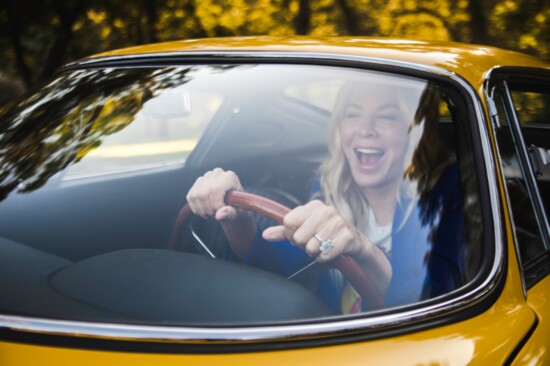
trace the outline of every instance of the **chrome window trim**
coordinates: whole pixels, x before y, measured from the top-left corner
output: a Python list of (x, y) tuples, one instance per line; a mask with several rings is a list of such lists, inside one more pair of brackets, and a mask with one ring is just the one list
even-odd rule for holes
[(18, 331), (97, 338), (161, 342), (166, 341), (185, 343), (207, 342), (211, 344), (215, 343), (283, 341), (326, 338), (339, 335), (362, 334), (385, 329), (392, 329), (396, 326), (443, 316), (458, 309), (471, 307), (491, 294), (496, 287), (503, 272), (504, 254), (503, 230), (501, 222), (499, 194), (497, 190), (496, 167), (490, 142), (484, 110), (480, 99), (474, 88), (465, 80), (455, 73), (441, 68), (400, 61), (361, 56), (332, 54), (328, 53), (245, 51), (215, 51), (211, 52), (194, 51), (190, 52), (171, 52), (146, 55), (115, 56), (81, 60), (60, 70), (98, 65), (109, 61), (146, 59), (153, 56), (161, 61), (163, 57), (180, 57), (183, 62), (186, 58), (205, 57), (217, 61), (226, 59), (230, 62), (245, 60), (277, 59), (282, 63), (291, 60), (298, 60), (305, 64), (324, 61), (336, 65), (348, 62), (353, 62), (363, 66), (373, 65), (399, 68), (405, 71), (413, 72), (418, 71), (450, 79), (461, 86), (467, 93), (474, 108), (486, 172), (490, 207), (492, 218), (494, 243), (494, 260), (487, 276), (478, 286), (464, 293), (458, 293), (456, 297), (452, 297), (452, 293), (444, 295), (451, 298), (434, 304), (432, 298), (429, 305), (407, 310), (399, 311), (400, 308), (392, 308), (389, 314), (385, 311), (371, 312), (367, 318), (339, 319), (312, 324), (255, 326), (217, 328), (209, 327), (149, 326), (57, 320), (18, 316), (0, 315), (0, 327)]
[[(497, 68), (494, 68), (485, 74), (483, 88), (488, 107), (490, 111), (489, 115), (492, 125), (492, 135), (495, 142), (495, 148), (497, 156), (501, 156), (500, 148), (498, 142), (496, 134), (496, 129), (501, 127), (494, 99), (494, 86), (491, 85), (491, 78), (492, 72)], [(506, 184), (502, 184), (505, 194), (503, 199), (506, 201), (507, 212), (508, 216), (512, 222), (511, 223), (512, 236), (516, 257), (516, 262), (521, 274), (521, 281), (523, 293), (523, 298), (527, 300), (527, 288), (524, 273), (523, 264), (520, 258), (520, 250), (517, 238), (516, 228), (513, 222), (513, 216), (511, 204), (509, 197), (508, 188)], [(498, 161), (500, 174), (502, 181), (505, 182), (504, 172), (504, 168), (500, 159)]]
[[(532, 201), (535, 214), (538, 221), (540, 233), (546, 250), (550, 249), (550, 226), (536, 180), (536, 175), (529, 156), (528, 148), (525, 144), (521, 130), (521, 124), (515, 108), (506, 76), (511, 77), (521, 78), (526, 81), (533, 80), (533, 75), (520, 75), (517, 68), (508, 68), (504, 67), (492, 71), (493, 76), (496, 71), (505, 79), (492, 78), (490, 82), (499, 84), (503, 86), (506, 100), (502, 105), (510, 114), (508, 123), (513, 135), (518, 140), (516, 145), (517, 153), (520, 164), (528, 189), (529, 195)], [(536, 69), (526, 68), (526, 70), (536, 71)], [(550, 80), (550, 72), (548, 72), (547, 78)]]

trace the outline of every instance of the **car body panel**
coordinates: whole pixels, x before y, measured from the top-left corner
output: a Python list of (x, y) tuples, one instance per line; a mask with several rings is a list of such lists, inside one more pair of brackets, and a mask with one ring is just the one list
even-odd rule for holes
[(118, 352), (71, 349), (0, 342), (0, 359), (4, 365), (35, 364), (50, 365), (46, 360), (52, 360), (51, 365), (92, 365), (100, 364), (111, 365), (150, 365), (173, 365), (205, 363), (212, 365), (253, 365), (308, 364), (313, 360), (319, 365), (344, 364), (348, 365), (379, 364), (446, 364), (450, 365), (475, 364), (483, 365), (504, 363), (522, 339), (522, 332), (527, 332), (534, 318), (530, 309), (520, 305), (510, 309), (510, 303), (497, 305), (485, 314), (456, 325), (441, 327), (434, 330), (374, 341), (301, 349), (251, 353), (211, 354), (188, 354), (184, 355)]
[(516, 359), (516, 364), (538, 364), (543, 365), (550, 364), (550, 328), (549, 324), (550, 316), (550, 277), (547, 277), (531, 288), (528, 292), (527, 302), (534, 311), (537, 318), (537, 326), (528, 341), (519, 353)]
[(337, 55), (360, 56), (383, 60), (394, 60), (414, 64), (440, 68), (456, 73), (465, 79), (477, 89), (483, 84), (483, 74), (495, 67), (521, 65), (527, 67), (550, 68), (549, 64), (532, 57), (518, 53), (486, 46), (458, 44), (459, 43), (410, 40), (347, 37), (321, 38), (301, 37), (289, 38), (267, 37), (239, 37), (238, 38), (222, 39), (214, 38), (202, 40), (186, 40), (134, 47), (99, 54), (89, 59), (108, 57), (118, 57), (144, 55), (152, 53), (170, 54), (185, 53), (212, 53), (228, 51), (237, 52), (244, 52), (251, 51), (261, 53), (280, 52), (318, 54), (327, 56)]

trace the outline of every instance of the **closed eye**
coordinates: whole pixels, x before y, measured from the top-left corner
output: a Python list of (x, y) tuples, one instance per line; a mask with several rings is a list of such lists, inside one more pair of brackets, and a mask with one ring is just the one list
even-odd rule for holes
[(396, 121), (400, 119), (400, 115), (399, 110), (395, 105), (385, 105), (377, 109), (375, 116), (376, 120), (389, 121)]
[(393, 121), (398, 119), (400, 117), (396, 114), (378, 114), (380, 115), (376, 115), (376, 119), (379, 120), (389, 120)]
[(346, 118), (357, 118), (361, 116), (362, 116), (363, 112), (362, 108), (359, 107), (354, 105), (350, 105), (345, 109), (344, 116)]

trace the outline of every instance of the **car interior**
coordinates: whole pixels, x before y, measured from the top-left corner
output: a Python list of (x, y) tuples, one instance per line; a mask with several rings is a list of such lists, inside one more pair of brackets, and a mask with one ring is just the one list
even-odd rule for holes
[[(165, 322), (187, 324), (291, 321), (330, 315), (322, 302), (302, 286), (267, 272), (217, 259), (208, 258), (187, 232), (176, 255), (169, 246), (172, 228), (177, 214), (185, 202), (185, 196), (195, 179), (213, 167), (220, 166), (238, 172), (246, 189), (293, 207), (307, 200), (308, 183), (327, 151), (322, 144), (328, 113), (315, 108), (309, 108), (290, 100), (280, 102), (288, 105), (254, 105), (233, 100), (230, 105), (222, 107), (204, 134), (199, 144), (185, 163), (166, 167), (88, 178), (64, 180), (65, 171), (60, 172), (39, 189), (28, 193), (12, 193), (0, 206), (2, 244), (0, 248), (1, 288), (11, 295), (0, 301), (1, 312), (25, 315), (40, 313), (50, 318), (108, 320), (120, 322)], [(219, 253), (221, 231), (200, 219), (192, 218), (197, 231)], [(258, 108), (265, 108), (267, 118), (261, 125), (248, 123)], [(225, 119), (224, 111), (239, 105), (239, 118)], [(164, 271), (145, 271), (141, 261), (146, 262)], [(258, 224), (267, 227), (269, 220), (258, 216)], [(297, 126), (302, 126), (303, 133), (295, 134)], [(295, 187), (305, 187), (296, 192)]]

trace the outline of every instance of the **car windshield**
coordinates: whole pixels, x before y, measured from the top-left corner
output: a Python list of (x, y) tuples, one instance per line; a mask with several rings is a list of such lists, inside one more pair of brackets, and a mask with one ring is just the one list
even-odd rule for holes
[[(480, 270), (482, 226), (478, 182), (465, 100), (453, 85), (421, 78), (376, 71), (330, 66), (268, 64), (205, 64), (164, 67), (91, 67), (62, 71), (41, 89), (0, 111), (0, 312), (9, 315), (132, 324), (179, 325), (214, 325), (259, 324), (313, 320), (398, 309), (452, 297), (474, 279)], [(295, 237), (270, 242), (261, 233), (278, 223), (260, 213), (253, 213), (257, 234), (246, 255), (240, 255), (216, 218), (182, 214), (189, 193), (197, 179), (212, 171), (234, 172), (246, 192), (265, 197), (293, 209), (314, 200), (333, 208), (357, 234), (353, 239), (380, 254), (377, 260), (392, 271), (390, 277), (370, 273), (364, 258), (351, 249), (345, 253), (374, 281), (379, 302), (371, 302), (367, 289), (350, 279), (349, 266), (338, 267), (333, 261), (323, 262), (299, 245)], [(343, 237), (323, 237), (322, 230), (310, 235), (313, 248), (328, 253), (344, 243)]]

